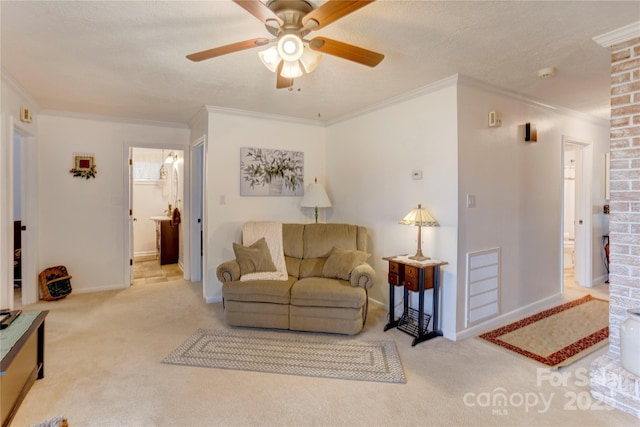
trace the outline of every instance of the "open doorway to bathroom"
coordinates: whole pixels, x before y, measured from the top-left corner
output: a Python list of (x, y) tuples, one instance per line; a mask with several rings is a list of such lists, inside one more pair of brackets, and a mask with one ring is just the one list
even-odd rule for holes
[(183, 228), (182, 224), (184, 176), (184, 154), (182, 150), (139, 147), (131, 147), (131, 192), (132, 224), (133, 270), (132, 284), (165, 282), (183, 277)]
[(576, 229), (575, 225), (576, 221), (576, 160), (577, 148), (575, 144), (566, 144), (564, 150), (564, 166), (563, 189), (563, 256), (563, 279), (565, 286), (575, 282), (575, 233)]
[(592, 235), (591, 204), (593, 149), (590, 143), (573, 138), (563, 136), (562, 145), (563, 154), (562, 173), (562, 194), (563, 198), (562, 209), (562, 232), (561, 236), (562, 252), (562, 289), (565, 293), (569, 287), (592, 287)]

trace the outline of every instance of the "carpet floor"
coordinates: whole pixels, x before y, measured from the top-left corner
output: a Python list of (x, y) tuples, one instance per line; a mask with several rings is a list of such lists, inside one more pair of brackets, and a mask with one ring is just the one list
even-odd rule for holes
[(547, 366), (557, 368), (568, 365), (602, 347), (608, 344), (609, 302), (586, 294), (586, 296), (543, 311), (518, 321), (483, 334), (478, 337), (482, 339)]
[(200, 329), (162, 361), (164, 363), (203, 367), (242, 370), (317, 377), (367, 381), (402, 383), (406, 382), (395, 343), (391, 341), (365, 341), (352, 339), (348, 337), (327, 337), (291, 332), (249, 331), (229, 331)]
[[(380, 426), (554, 426), (573, 427), (638, 426), (638, 419), (626, 413), (609, 408), (591, 398), (588, 377), (589, 362), (607, 351), (603, 348), (563, 369), (562, 373), (549, 371), (478, 339), (452, 341), (442, 337), (411, 346), (412, 337), (396, 329), (383, 331), (387, 321), (387, 308), (371, 303), (368, 320), (358, 340), (395, 342), (407, 382), (402, 384), (334, 379), (227, 369), (190, 368), (160, 362), (199, 328), (215, 330), (240, 331), (224, 324), (222, 303), (205, 304), (202, 297), (202, 284), (180, 281), (136, 285), (122, 290), (93, 293), (73, 293), (63, 300), (34, 304), (22, 310), (51, 310), (46, 320), (45, 378), (35, 382), (17, 413), (12, 426), (29, 426), (57, 416), (65, 416), (72, 427), (160, 427), (259, 426), (269, 427)], [(506, 394), (510, 399), (507, 406), (492, 406), (493, 397)], [(593, 293), (606, 298), (608, 290), (604, 287), (587, 289)], [(577, 407), (572, 397), (580, 397), (581, 406)]]

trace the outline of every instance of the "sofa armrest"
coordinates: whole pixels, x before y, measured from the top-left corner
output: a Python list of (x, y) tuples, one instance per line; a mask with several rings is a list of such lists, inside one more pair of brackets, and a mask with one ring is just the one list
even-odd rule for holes
[(362, 263), (354, 268), (351, 273), (350, 280), (350, 284), (354, 287), (361, 287), (365, 289), (369, 289), (373, 286), (375, 275), (375, 271), (370, 265), (366, 263)]
[(241, 274), (239, 265), (236, 260), (230, 260), (222, 263), (217, 267), (216, 272), (217, 277), (219, 281), (223, 283), (225, 282), (236, 281), (240, 279)]

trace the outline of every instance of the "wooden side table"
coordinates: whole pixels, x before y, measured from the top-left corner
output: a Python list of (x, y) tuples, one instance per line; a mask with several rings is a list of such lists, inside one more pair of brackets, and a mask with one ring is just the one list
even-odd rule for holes
[[(449, 263), (435, 260), (414, 261), (405, 256), (383, 257), (383, 259), (389, 262), (388, 280), (389, 284), (389, 323), (384, 327), (384, 331), (396, 327), (414, 337), (412, 344), (414, 346), (419, 343), (442, 335), (439, 324), (440, 267)], [(402, 316), (396, 320), (394, 311), (395, 303), (395, 286), (402, 286), (404, 290), (404, 307)], [(433, 289), (433, 300), (432, 315), (424, 314), (424, 292), (428, 289)], [(418, 292), (419, 306), (417, 310), (409, 306), (409, 291)], [(433, 325), (430, 331), (428, 327), (430, 321)]]
[(44, 379), (45, 318), (49, 312), (45, 310), (40, 312), (22, 313), (8, 328), (0, 330), (0, 337), (5, 347), (2, 352), (2, 358), (0, 362), (0, 405), (1, 423), (3, 427), (9, 426), (20, 405), (36, 379)]

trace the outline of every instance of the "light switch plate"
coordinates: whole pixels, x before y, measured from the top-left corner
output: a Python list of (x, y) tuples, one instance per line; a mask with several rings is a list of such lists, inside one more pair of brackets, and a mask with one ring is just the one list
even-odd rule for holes
[(475, 208), (476, 206), (476, 199), (475, 195), (469, 194), (467, 196), (467, 208)]

